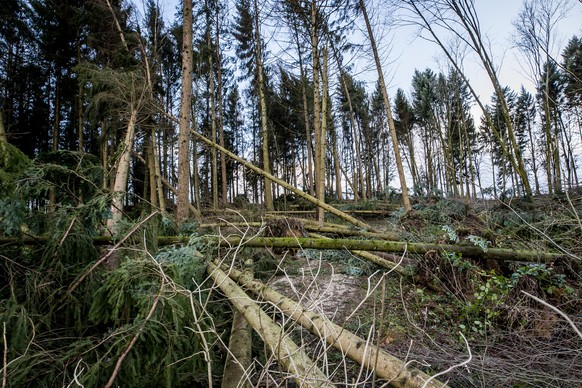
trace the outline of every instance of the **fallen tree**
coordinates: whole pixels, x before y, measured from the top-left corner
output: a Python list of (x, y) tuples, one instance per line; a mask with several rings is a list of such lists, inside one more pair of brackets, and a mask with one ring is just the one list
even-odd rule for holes
[(233, 269), (228, 269), (228, 275), (253, 293), (272, 303), (287, 315), (313, 334), (323, 339), (330, 345), (337, 349), (346, 356), (369, 369), (374, 371), (377, 377), (388, 381), (392, 387), (427, 387), (432, 388), (443, 387), (442, 383), (436, 380), (428, 381), (431, 377), (416, 368), (407, 368), (407, 363), (386, 352), (331, 321), (326, 317), (307, 310), (299, 304), (240, 271)]
[[(268, 173), (246, 160), (240, 157), (209, 139), (193, 130), (190, 132), (199, 140), (220, 151), (225, 155), (235, 160), (256, 173), (267, 178), (273, 182), (294, 193), (300, 197), (337, 216), (349, 223), (361, 227), (366, 228), (370, 230), (374, 230), (371, 226), (345, 213), (314, 197), (306, 193), (281, 179), (278, 178), (273, 175)], [(176, 120), (173, 116), (169, 116), (173, 119)]]
[[(345, 249), (349, 250), (411, 253), (424, 254), (430, 251), (459, 253), (468, 258), (534, 262), (550, 262), (567, 257), (567, 255), (557, 253), (499, 248), (488, 248), (486, 252), (480, 246), (425, 243), (415, 243), (399, 241), (340, 239), (289, 237), (261, 237), (243, 238), (235, 236), (225, 237), (205, 236), (201, 238), (210, 243), (216, 240), (222, 247), (229, 247), (241, 244), (250, 247), (322, 249)], [(46, 243), (50, 238), (44, 236), (24, 236), (19, 238), (9, 237), (0, 237), (0, 245), (18, 244), (29, 245), (38, 245)], [(186, 244), (190, 241), (190, 237), (180, 236), (158, 236), (158, 245)], [(115, 242), (110, 236), (93, 237), (93, 242), (97, 245), (109, 245)]]
[(300, 387), (333, 387), (333, 385), (323, 373), (313, 362), (302, 349), (297, 346), (284, 332), (282, 328), (277, 324), (231, 279), (219, 268), (214, 263), (209, 263), (208, 268), (209, 274), (234, 307), (238, 310), (261, 337), (281, 366), (287, 371)]
[(316, 238), (297, 238), (255, 237), (248, 239), (243, 239), (236, 237), (220, 238), (220, 246), (235, 246), (241, 244), (245, 246), (262, 247), (271, 247), (325, 249), (338, 249), (391, 252), (406, 252), (424, 254), (430, 251), (445, 252), (454, 252), (470, 258), (517, 261), (540, 262), (549, 262), (566, 257), (562, 254), (543, 252), (497, 248), (490, 248), (485, 251), (479, 246), (424, 243), (415, 243), (395, 241)]

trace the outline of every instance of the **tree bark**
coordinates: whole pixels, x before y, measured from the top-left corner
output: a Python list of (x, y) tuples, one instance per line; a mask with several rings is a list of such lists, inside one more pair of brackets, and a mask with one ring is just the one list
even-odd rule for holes
[(414, 368), (408, 368), (406, 363), (354, 334), (343, 327), (334, 323), (327, 318), (305, 309), (301, 305), (277, 292), (260, 282), (253, 279), (234, 269), (229, 269), (229, 276), (251, 291), (277, 306), (282, 312), (289, 316), (313, 334), (321, 338), (347, 356), (361, 365), (373, 370), (378, 378), (390, 381), (390, 386), (397, 387), (425, 387), (434, 388), (445, 386), (440, 382), (434, 379), (425, 385), (425, 383), (430, 377), (426, 374)]
[[(223, 99), (222, 70), (220, 39), (220, 22), (219, 7), (216, 7), (216, 45), (217, 79), (217, 86), (218, 112), (219, 140), (219, 144), (223, 147), (225, 147), (224, 120), (223, 104), (222, 103)], [(224, 208), (228, 202), (227, 185), (226, 155), (221, 154), (220, 159), (221, 181), (221, 204)]]
[(219, 268), (214, 263), (209, 263), (208, 272), (212, 278), (229, 300), (232, 305), (238, 310), (261, 337), (281, 366), (287, 370), (300, 387), (333, 387), (329, 380), (307, 355), (304, 351), (293, 342), (278, 324), (273, 321), (244, 291)]
[(413, 243), (398, 241), (341, 239), (321, 239), (286, 237), (282, 238), (272, 237), (255, 237), (248, 239), (242, 239), (238, 237), (228, 237), (220, 241), (221, 246), (230, 246), (242, 244), (246, 246), (265, 247), (271, 247), (323, 249), (338, 249), (391, 252), (407, 252), (419, 254), (424, 254), (430, 251), (445, 252), (455, 252), (471, 258), (534, 262), (550, 262), (566, 256), (564, 254), (496, 248), (489, 248), (486, 253), (480, 246), (425, 243)]
[[(255, 16), (255, 44), (257, 48), (256, 60), (258, 75), (258, 84), (260, 103), (261, 129), (262, 137), (262, 147), (263, 169), (267, 174), (271, 174), (269, 151), (269, 138), (267, 116), (267, 110), (265, 85), (263, 64), (262, 55), (262, 44), (260, 30), (258, 1), (255, 0)], [(270, 211), (274, 209), (271, 182), (265, 175), (264, 178), (264, 202), (266, 210)]]
[(191, 133), (198, 139), (211, 146), (216, 148), (241, 164), (262, 176), (267, 178), (310, 202), (339, 217), (349, 223), (369, 230), (374, 231), (374, 228), (367, 224), (352, 217), (347, 214), (304, 192), (282, 180), (266, 172), (249, 162), (215, 143), (196, 132)]
[[(322, 146), (322, 130), (321, 103), (319, 77), (320, 69), (318, 23), (318, 19), (317, 4), (316, 0), (312, 0), (310, 13), (311, 21), (310, 28), (312, 52), (313, 99), (314, 125), (315, 149), (315, 175), (314, 182), (316, 198), (320, 201), (324, 202), (324, 188), (325, 176), (324, 172), (325, 166), (325, 150)], [(316, 218), (321, 225), (324, 221), (324, 213), (317, 207)]]
[(123, 215), (124, 199), (127, 188), (127, 183), (135, 132), (135, 127), (137, 119), (137, 109), (132, 105), (124, 142), (122, 147), (122, 151), (117, 164), (115, 179), (113, 189), (113, 196), (111, 208), (111, 217), (107, 222), (107, 227), (110, 234), (115, 236), (119, 231), (119, 223), (121, 220)]
[(391, 136), (393, 144), (395, 159), (399, 176), (401, 187), (404, 207), (406, 211), (412, 210), (409, 198), (404, 170), (402, 160), (399, 149), (395, 126), (391, 110), (390, 103), (388, 96), (382, 68), (372, 28), (369, 20), (365, 5), (363, 0), (359, 0), (360, 7), (365, 21), (367, 30), (375, 61), (379, 79), (380, 87), (382, 94)]
[(176, 222), (180, 226), (186, 222), (189, 216), (189, 206), (190, 202), (189, 198), (190, 180), (190, 116), (191, 112), (192, 78), (193, 54), (192, 48), (193, 30), (192, 5), (192, 0), (183, 0), (182, 8), (183, 18), (182, 66), (182, 85), (179, 127), (178, 150), (178, 176), (177, 207)]

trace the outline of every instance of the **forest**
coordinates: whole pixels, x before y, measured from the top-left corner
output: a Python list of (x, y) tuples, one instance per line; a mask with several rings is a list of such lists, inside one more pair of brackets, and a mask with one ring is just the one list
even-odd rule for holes
[[(178, 1), (175, 10), (158, 0), (4, 0), (0, 9), (0, 338), (2, 388), (35, 386), (212, 387), (497, 387), (569, 387), (582, 385), (582, 160), (582, 30), (560, 42), (557, 36), (563, 21), (582, 8), (576, 0), (523, 0), (512, 22), (511, 45), (531, 83), (515, 90), (500, 81), (504, 65), (481, 23), (476, 0), (232, 0)], [(391, 43), (407, 27), (438, 50), (442, 59), (437, 69), (411, 62), (412, 78), (406, 88), (391, 88)], [(476, 63), (492, 95), (482, 96), (465, 66)]]

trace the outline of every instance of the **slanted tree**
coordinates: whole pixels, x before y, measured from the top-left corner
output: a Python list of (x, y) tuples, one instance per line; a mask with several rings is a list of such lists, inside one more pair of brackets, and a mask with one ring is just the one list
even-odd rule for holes
[(372, 50), (378, 75), (378, 80), (382, 94), (385, 109), (393, 145), (394, 155), (400, 182), (404, 207), (406, 211), (410, 211), (412, 209), (409, 198), (405, 173), (399, 148), (398, 141), (391, 108), (390, 101), (387, 90), (382, 67), (374, 33), (372, 27), (365, 5), (364, 0), (359, 0), (359, 10), (364, 18), (367, 34)]
[[(548, 68), (556, 61), (552, 58), (555, 44), (555, 31), (558, 23), (567, 16), (571, 8), (569, 0), (525, 0), (514, 24), (516, 31), (516, 43), (525, 58), (530, 70), (531, 78), (538, 82), (538, 100), (543, 117), (549, 118), (555, 115), (556, 100), (551, 100), (556, 97), (556, 90), (551, 90), (552, 84), (553, 69)], [(549, 191), (552, 192), (552, 187), (557, 193), (562, 190), (558, 128), (553, 124), (551, 119), (542, 120), (544, 129), (546, 161), (550, 164), (547, 169)]]
[[(526, 196), (532, 196), (532, 191), (511, 120), (511, 114), (507, 103), (504, 99), (503, 88), (499, 80), (497, 68), (492, 58), (491, 49), (486, 42), (473, 1), (467, 0), (432, 0), (428, 1), (412, 0), (406, 0), (400, 3), (418, 18), (418, 25), (425, 31), (429, 33), (431, 37), (441, 48), (456, 71), (462, 76), (475, 100), (483, 112), (485, 119), (490, 121), (488, 125), (494, 136), (496, 136), (502, 150), (511, 164), (513, 169), (519, 177)], [(501, 110), (507, 131), (507, 137), (504, 141), (493, 124), (487, 110), (477, 94), (468, 81), (462, 70), (461, 60), (454, 58), (452, 52), (437, 33), (439, 27), (452, 34), (467, 45), (479, 59), (483, 66), (499, 100)]]

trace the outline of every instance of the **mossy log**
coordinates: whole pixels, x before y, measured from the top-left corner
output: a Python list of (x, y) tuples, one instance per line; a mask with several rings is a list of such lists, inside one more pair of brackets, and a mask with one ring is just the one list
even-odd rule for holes
[(315, 223), (307, 221), (304, 221), (304, 225), (305, 229), (310, 231), (324, 233), (332, 233), (347, 236), (358, 236), (370, 238), (387, 240), (392, 241), (399, 241), (401, 237), (398, 233), (390, 232), (372, 232), (348, 228), (342, 225), (325, 223), (324, 226), (320, 226)]
[[(424, 254), (430, 251), (437, 251), (454, 252), (470, 258), (534, 262), (551, 262), (567, 256), (562, 254), (538, 251), (519, 250), (499, 248), (490, 248), (485, 252), (481, 247), (468, 245), (457, 245), (426, 243), (414, 243), (398, 241), (372, 240), (306, 238), (298, 237), (254, 237), (249, 239), (233, 236), (226, 238), (219, 238), (215, 236), (206, 236), (201, 238), (209, 242), (217, 241), (220, 245), (225, 247), (236, 246), (240, 244), (253, 247), (270, 247), (316, 249), (344, 249), (351, 250), (411, 253)], [(48, 242), (48, 237), (44, 236), (34, 237), (25, 236), (20, 238), (8, 237), (0, 237), (0, 245), (20, 244), (27, 245), (40, 245)], [(185, 244), (190, 241), (190, 237), (178, 236), (158, 236), (158, 245)], [(93, 238), (95, 245), (110, 245), (115, 241), (107, 236)]]
[(255, 237), (243, 240), (239, 237), (230, 237), (219, 240), (222, 246), (236, 246), (241, 244), (246, 246), (263, 247), (305, 248), (318, 249), (341, 249), (366, 251), (405, 252), (424, 254), (430, 251), (440, 251), (460, 253), (465, 257), (515, 261), (542, 262), (550, 262), (564, 257), (564, 255), (554, 253), (496, 248), (489, 248), (486, 253), (481, 247), (473, 246), (426, 243), (415, 243), (395, 241), (375, 240), (367, 240), (314, 238), (295, 238)]
[[(344, 355), (375, 372), (377, 377), (389, 381), (392, 387), (424, 387), (429, 376), (418, 369), (408, 368), (405, 362), (388, 353), (329, 320), (328, 318), (307, 310), (291, 299), (266, 286), (263, 282), (257, 281), (241, 272), (234, 269), (229, 269), (229, 276), (243, 286), (255, 294), (274, 304), (284, 313), (296, 321), (302, 326), (313, 334), (323, 339), (330, 345), (339, 350)], [(436, 380), (432, 380), (425, 386), (430, 388), (443, 387), (442, 383)]]
[(287, 371), (300, 387), (333, 387), (333, 385), (323, 373), (313, 362), (302, 349), (297, 346), (286, 334), (281, 327), (277, 324), (231, 279), (219, 268), (214, 263), (209, 263), (208, 270), (210, 275), (235, 308), (240, 312), (253, 328), (261, 337), (281, 366)]

